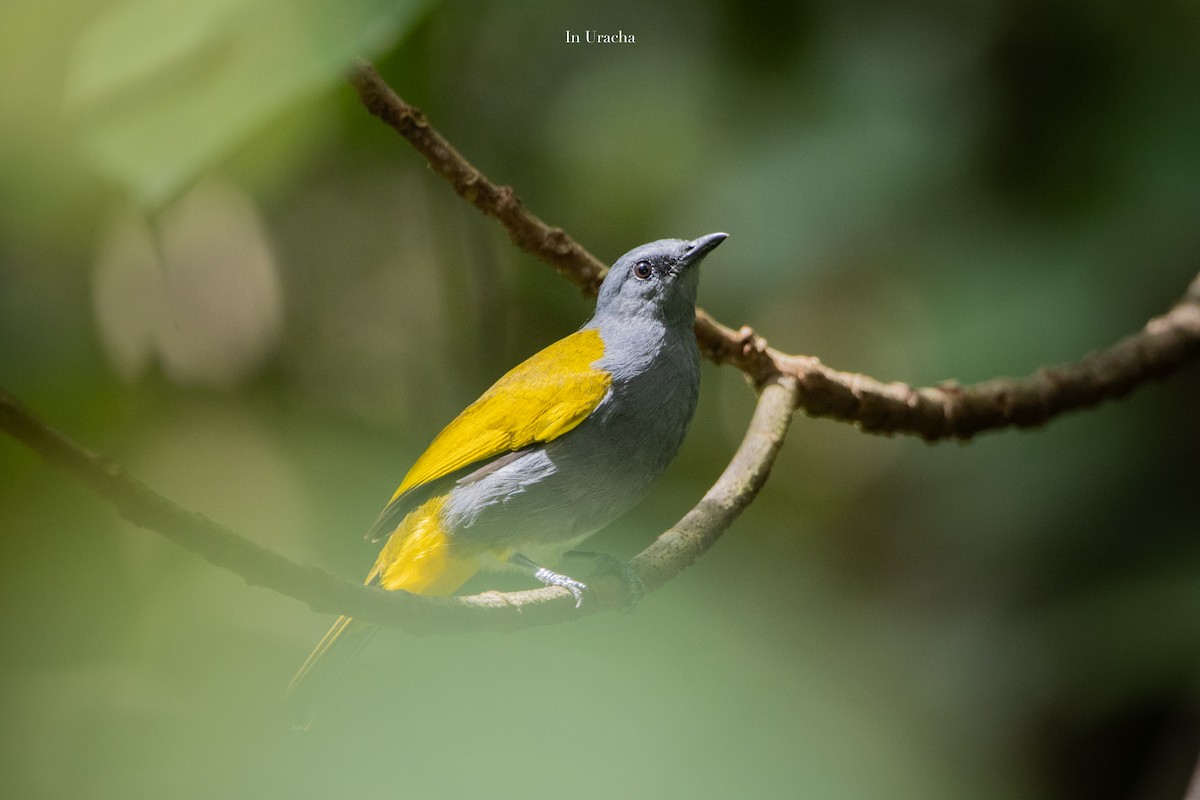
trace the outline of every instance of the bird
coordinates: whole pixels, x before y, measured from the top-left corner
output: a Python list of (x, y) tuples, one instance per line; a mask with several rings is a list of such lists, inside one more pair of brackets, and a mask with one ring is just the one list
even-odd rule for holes
[[(578, 329), (515, 366), (448, 424), (413, 464), (366, 535), (375, 542), (387, 538), (365, 581), (367, 585), (431, 596), (451, 595), (480, 570), (517, 570), (570, 592), (578, 608), (584, 601), (587, 584), (547, 567), (636, 504), (673, 461), (683, 442), (699, 397), (700, 367), (694, 325), (700, 262), (728, 237), (726, 233), (712, 233), (693, 240), (665, 239), (638, 246), (616, 259), (601, 283), (593, 316)], [(376, 627), (344, 615), (335, 622), (296, 673), (286, 692), (293, 727), (308, 729), (329, 690), (369, 640)]]

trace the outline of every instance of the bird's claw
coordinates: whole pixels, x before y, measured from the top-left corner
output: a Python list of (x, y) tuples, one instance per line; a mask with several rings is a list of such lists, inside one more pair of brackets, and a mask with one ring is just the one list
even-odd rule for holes
[(587, 589), (587, 585), (579, 581), (546, 568), (540, 567), (534, 573), (535, 578), (548, 586), (557, 586), (567, 589), (573, 596), (576, 608), (580, 608), (583, 600), (583, 593)]

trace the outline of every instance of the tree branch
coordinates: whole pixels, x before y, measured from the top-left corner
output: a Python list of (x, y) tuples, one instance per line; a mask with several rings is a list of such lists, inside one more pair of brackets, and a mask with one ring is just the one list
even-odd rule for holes
[[(1087, 407), (1121, 396), (1151, 378), (1163, 378), (1200, 352), (1200, 276), (1182, 301), (1166, 314), (1149, 322), (1141, 331), (1075, 364), (1041, 369), (1022, 379), (997, 379), (967, 386), (949, 382), (931, 388), (915, 388), (903, 383), (884, 383), (867, 376), (833, 370), (812, 357), (786, 354), (772, 348), (748, 326), (734, 331), (698, 308), (695, 329), (701, 352), (715, 363), (734, 365), (758, 387), (782, 374), (795, 377), (800, 385), (796, 407), (812, 416), (827, 417), (858, 424), (865, 432), (914, 434), (930, 441), (950, 438), (967, 439), (982, 431), (1038, 425), (1064, 412)], [(361, 61), (349, 78), (366, 109), (392, 127), (422, 155), (433, 170), (449, 182), (454, 191), (505, 228), (513, 242), (593, 295), (607, 267), (560, 229), (549, 226), (524, 208), (511, 187), (493, 184), (435, 131), (421, 112), (401, 99), (370, 64)]]
[(800, 408), (809, 414), (856, 422), (865, 432), (916, 434), (929, 441), (948, 438), (968, 439), (980, 432), (1013, 426), (1025, 428), (1039, 425), (1062, 413), (1089, 407), (1121, 396), (1152, 379), (1163, 379), (1200, 353), (1200, 276), (1196, 277), (1182, 299), (1165, 314), (1148, 321), (1141, 330), (1075, 363), (1041, 368), (1021, 379), (1000, 378), (965, 386), (950, 381), (931, 388), (914, 388), (904, 383), (882, 383), (870, 377), (832, 370), (813, 358), (769, 352), (777, 370), (797, 376), (801, 386)]
[[(244, 577), (246, 581), (301, 600), (317, 611), (348, 614), (367, 621), (416, 633), (517, 629), (579, 618), (579, 614), (626, 607), (635, 599), (626, 580), (615, 574), (591, 575), (583, 609), (575, 610), (570, 593), (559, 587), (508, 593), (490, 592), (468, 597), (430, 598), (366, 587), (290, 560), (201, 515), (182, 508), (153, 491), (111, 459), (87, 451), (34, 416), (5, 391), (0, 388), (0, 428), (37, 453), (51, 465), (77, 479), (109, 501), (132, 524), (154, 530), (210, 562)], [(763, 486), (793, 414), (798, 386), (793, 378), (783, 377), (764, 386), (748, 432), (727, 469), (695, 508), (631, 562), (632, 575), (649, 592), (681, 572), (718, 539)]]

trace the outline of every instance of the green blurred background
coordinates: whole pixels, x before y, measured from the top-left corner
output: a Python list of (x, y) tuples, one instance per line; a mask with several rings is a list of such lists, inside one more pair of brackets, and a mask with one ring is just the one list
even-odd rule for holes
[[(1200, 10), (1194, 1), (890, 3), (511, 2), (78, 0), (5, 5), (0, 29), (0, 384), (85, 445), (114, 456), (161, 492), (287, 554), (356, 579), (375, 555), (361, 535), (428, 438), (507, 367), (581, 323), (590, 303), (447, 190), (401, 140), (365, 113), (342, 78), (350, 54), (362, 53), (471, 160), (607, 262), (642, 241), (725, 230), (733, 236), (706, 264), (700, 302), (729, 325), (752, 324), (780, 349), (817, 355), (835, 367), (918, 384), (1022, 374), (1108, 344), (1171, 305), (1200, 266)], [(1197, 514), (1200, 372), (1195, 364), (1166, 382), (1036, 431), (990, 434), (967, 446), (868, 436), (840, 423), (799, 418), (766, 490), (712, 553), (634, 610), (511, 635), (378, 636), (314, 731), (298, 735), (280, 721), (282, 688), (330, 619), (216, 568), (116, 518), (112, 509), (5, 437), (0, 442), (0, 790), (6, 797), (447, 797), (1180, 798), (1200, 747), (1200, 529)], [(738, 373), (705, 366), (700, 410), (682, 456), (646, 503), (593, 541), (595, 549), (631, 556), (690, 506), (724, 467), (754, 402)], [(634, 45), (566, 45), (566, 30), (633, 33)], [(493, 575), (469, 588), (527, 586)]]

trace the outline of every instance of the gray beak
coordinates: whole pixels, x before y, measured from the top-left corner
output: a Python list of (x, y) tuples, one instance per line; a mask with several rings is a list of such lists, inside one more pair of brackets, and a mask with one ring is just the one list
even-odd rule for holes
[(700, 237), (686, 244), (682, 249), (680, 260), (688, 267), (698, 263), (711, 251), (727, 238), (728, 234), (721, 232), (717, 232)]

